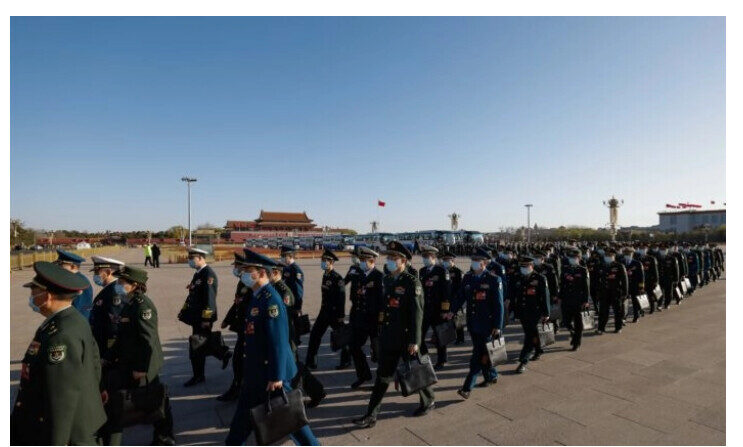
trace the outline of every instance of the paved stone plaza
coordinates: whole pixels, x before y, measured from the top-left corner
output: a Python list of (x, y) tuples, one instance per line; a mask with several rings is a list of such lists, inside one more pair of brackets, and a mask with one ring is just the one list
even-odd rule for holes
[[(339, 354), (329, 351), (329, 331), (319, 352), (317, 376), (329, 395), (318, 408), (307, 410), (313, 430), (323, 444), (347, 445), (414, 444), (474, 445), (485, 444), (647, 444), (720, 445), (725, 443), (725, 298), (724, 278), (660, 314), (648, 315), (637, 324), (629, 324), (621, 334), (587, 335), (579, 352), (570, 352), (567, 332), (559, 332), (557, 344), (550, 346), (540, 360), (530, 363), (526, 374), (515, 375), (517, 355), (521, 345), (521, 326), (512, 324), (506, 330), (511, 363), (499, 367), (500, 377), (496, 386), (485, 389), (475, 388), (469, 400), (463, 401), (456, 393), (467, 373), (470, 344), (450, 348), (450, 364), (438, 374), (439, 382), (435, 387), (437, 406), (432, 413), (419, 419), (410, 416), (418, 405), (418, 396), (404, 398), (390, 386), (376, 428), (356, 431), (349, 420), (365, 411), (372, 383), (352, 392), (349, 385), (356, 379), (352, 368), (335, 372)], [(181, 386), (191, 375), (187, 344), (190, 328), (175, 319), (183, 303), (193, 270), (184, 265), (163, 265), (161, 269), (149, 269), (148, 295), (158, 307), (161, 339), (166, 358), (162, 379), (170, 387), (177, 444), (222, 444), (236, 405), (217, 402), (214, 398), (227, 389), (233, 375), (230, 367), (222, 371), (216, 358), (207, 360), (207, 383), (186, 389)], [(27, 307), (28, 290), (20, 287), (34, 275), (31, 270), (12, 272), (10, 293), (11, 327), (11, 406), (16, 394), (22, 356), (43, 318)], [(320, 305), (320, 260), (299, 260), (305, 274), (305, 311), (315, 318)], [(228, 262), (213, 265), (220, 279), (218, 300), (220, 321), (230, 306), (237, 281)], [(124, 432), (125, 444), (148, 444), (151, 438), (151, 427), (135, 427)], [(112, 255), (141, 268), (141, 250), (125, 250)], [(345, 275), (350, 261), (342, 258), (338, 270)], [(306, 335), (300, 352), (303, 358), (308, 339)], [(228, 344), (234, 344), (234, 334), (228, 333)], [(459, 264), (463, 269), (469, 261), (463, 258)], [(86, 275), (91, 265), (82, 265)]]

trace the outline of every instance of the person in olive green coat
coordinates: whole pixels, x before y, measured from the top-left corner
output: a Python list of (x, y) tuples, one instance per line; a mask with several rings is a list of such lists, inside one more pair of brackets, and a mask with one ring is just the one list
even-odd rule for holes
[(83, 278), (50, 262), (38, 262), (33, 265), (36, 274), (32, 281), (23, 286), (31, 289), (28, 306), (47, 318), (38, 329), (23, 359), (19, 391), (10, 417), (10, 444), (15, 445), (95, 445), (95, 438), (106, 419), (99, 387), (101, 372), (100, 356), (88, 322), (71, 304), (73, 299), (89, 285)]
[[(115, 273), (117, 293), (123, 296), (126, 303), (121, 311), (118, 336), (112, 348), (115, 357), (110, 376), (104, 380), (107, 394), (122, 389), (129, 389), (148, 384), (157, 384), (164, 360), (158, 332), (158, 316), (157, 309), (146, 294), (147, 271), (126, 266)], [(173, 422), (169, 401), (166, 395), (165, 408), (165, 418), (154, 423), (153, 445), (174, 445)], [(104, 432), (105, 436), (109, 436), (111, 445), (120, 444), (122, 427), (116, 425), (115, 421), (109, 421)]]
[[(417, 355), (422, 337), (423, 305), (423, 293), (421, 284), (418, 278), (407, 271), (407, 262), (411, 257), (409, 250), (397, 241), (391, 241), (386, 249), (388, 274), (383, 279), (384, 296), (379, 313), (379, 360), (376, 379), (365, 416), (352, 420), (358, 427), (369, 428), (375, 425), (381, 402), (395, 373), (400, 359), (406, 360)], [(433, 389), (429, 386), (419, 391), (420, 405), (412, 415), (416, 416), (426, 415), (435, 406)]]

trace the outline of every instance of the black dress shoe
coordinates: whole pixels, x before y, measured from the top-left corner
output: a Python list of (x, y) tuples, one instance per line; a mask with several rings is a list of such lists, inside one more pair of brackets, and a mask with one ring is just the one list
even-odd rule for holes
[(614, 333), (618, 334), (622, 332), (622, 330), (620, 327), (619, 329), (615, 329), (614, 332)]
[(484, 388), (488, 387), (497, 383), (497, 378), (493, 378), (495, 379), (485, 380), (477, 385), (478, 388)]
[(537, 360), (541, 357), (542, 353), (543, 352), (535, 352), (533, 356), (532, 356), (530, 360), (532, 361), (536, 361)]
[(340, 364), (335, 367), (335, 370), (342, 370), (346, 369), (351, 366), (351, 362), (345, 362)]
[(226, 392), (216, 398), (218, 401), (227, 402), (235, 400), (239, 397), (239, 388), (233, 384)]
[(315, 359), (311, 359), (313, 360), (307, 360), (305, 364), (308, 369), (315, 370), (318, 368), (317, 363)]
[(327, 395), (324, 391), (320, 396), (313, 397), (305, 406), (308, 408), (313, 408), (317, 407), (320, 403)]
[(367, 378), (360, 378), (351, 384), (351, 389), (358, 389), (361, 385), (367, 381), (371, 380), (371, 377)]
[(579, 349), (580, 345), (578, 344), (574, 344), (571, 349), (571, 351), (577, 351)]
[(225, 369), (229, 364), (230, 358), (231, 360), (233, 353), (228, 350), (224, 355), (222, 361), (222, 369)]
[(516, 371), (516, 372), (520, 374), (524, 373), (526, 369), (526, 365), (525, 363), (521, 362), (518, 367)]
[(462, 398), (467, 399), (469, 398), (471, 393), (470, 391), (466, 391), (462, 389), (459, 389), (457, 392)]
[(438, 371), (442, 369), (443, 369), (446, 364), (446, 362), (439, 362), (434, 365), (434, 370)]
[(435, 402), (434, 402), (429, 405), (425, 407), (421, 406), (416, 409), (413, 413), (413, 416), (417, 417), (426, 415), (427, 414), (433, 409), (435, 408)]
[(352, 421), (357, 427), (362, 428), (371, 428), (375, 426), (376, 424), (376, 419), (372, 416), (368, 415), (370, 416), (365, 416), (355, 419)]
[(197, 384), (205, 382), (205, 378), (206, 377), (203, 376), (199, 377), (193, 377), (186, 382), (185, 382), (183, 386), (186, 387), (190, 387)]

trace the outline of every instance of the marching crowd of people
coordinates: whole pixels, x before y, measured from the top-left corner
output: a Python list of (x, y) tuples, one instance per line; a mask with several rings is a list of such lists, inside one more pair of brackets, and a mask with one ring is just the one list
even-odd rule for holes
[[(421, 401), (413, 415), (422, 417), (435, 407), (435, 372), (447, 368), (447, 345), (465, 343), (465, 327), (471, 339), (470, 367), (457, 394), (467, 400), (475, 386), (486, 388), (498, 382), (497, 366), (506, 361), (503, 331), (508, 323), (518, 321), (524, 334), (517, 372), (526, 373), (528, 362), (538, 360), (559, 326), (569, 330), (572, 350), (580, 349), (585, 324), (591, 328), (598, 313), (597, 334), (605, 333), (612, 312), (615, 334), (620, 332), (630, 316), (635, 323), (647, 313), (661, 312), (723, 275), (725, 253), (713, 244), (671, 243), (580, 243), (576, 241), (472, 247), (468, 271), (457, 268), (455, 250), (420, 245), (423, 268), (412, 268), (413, 253), (401, 243), (392, 240), (381, 254), (361, 245), (353, 250), (351, 267), (344, 276), (336, 270), (338, 255), (326, 249), (322, 255), (321, 307), (313, 325), (303, 309), (304, 278), (293, 247), (283, 247), (277, 260), (248, 249), (234, 255), (233, 273), (237, 280), (234, 302), (220, 324), (238, 336), (233, 350), (216, 330), (218, 277), (206, 261), (207, 252), (194, 248), (188, 249), (189, 266), (195, 270), (178, 319), (192, 328), (188, 343), (193, 376), (182, 385), (189, 387), (205, 381), (206, 358), (215, 357), (224, 369), (232, 362), (233, 382), (218, 400), (238, 402), (225, 444), (242, 445), (255, 430), (259, 442), (266, 442), (265, 422), (255, 411), (280, 394), (287, 405), (296, 404), (296, 396), (309, 398), (284, 422), (286, 433), (297, 445), (320, 445), (308, 424), (303, 408), (318, 406), (326, 395), (322, 383), (313, 374), (324, 334), (331, 328), (331, 350), (340, 351), (337, 369), (355, 368), (354, 390), (374, 378), (367, 410), (351, 422), (361, 428), (375, 426), (385, 392), (394, 380), (406, 396), (417, 392)], [(23, 357), (19, 390), (11, 416), (11, 445), (120, 445), (123, 428), (137, 424), (152, 424), (154, 445), (174, 445), (173, 420), (166, 386), (159, 380), (164, 361), (158, 333), (158, 310), (147, 294), (147, 272), (111, 258), (93, 256), (93, 282), (103, 289), (92, 299), (93, 288), (79, 269), (84, 259), (60, 249), (58, 261), (34, 263), (35, 278), (23, 286), (30, 288), (29, 307), (45, 317)], [(309, 343), (303, 360), (297, 352), (302, 336), (309, 333)], [(425, 339), (431, 331), (436, 363)], [(347, 288), (351, 307), (346, 319)], [(375, 379), (368, 360), (377, 365)], [(415, 367), (424, 372), (408, 374)]]

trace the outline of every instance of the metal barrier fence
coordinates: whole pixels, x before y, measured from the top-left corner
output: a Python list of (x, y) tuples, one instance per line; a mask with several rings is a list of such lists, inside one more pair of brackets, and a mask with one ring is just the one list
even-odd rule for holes
[[(46, 250), (44, 251), (24, 252), (15, 253), (10, 255), (10, 266), (11, 270), (22, 270), (25, 268), (31, 268), (34, 262), (43, 261), (51, 262), (57, 260), (57, 254), (55, 250)], [(88, 259), (91, 255), (104, 254), (109, 254), (120, 250), (121, 246), (105, 246), (103, 247), (96, 247), (88, 249), (72, 250), (66, 250), (84, 257)]]

